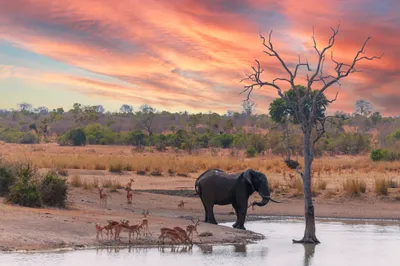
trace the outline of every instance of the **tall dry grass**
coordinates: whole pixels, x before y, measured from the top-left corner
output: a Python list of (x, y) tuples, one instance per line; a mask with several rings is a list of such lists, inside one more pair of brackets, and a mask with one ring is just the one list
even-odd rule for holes
[[(229, 151), (221, 152), (216, 155), (207, 151), (192, 154), (171, 152), (158, 153), (138, 152), (132, 152), (131, 147), (121, 146), (104, 146), (78, 147), (62, 147), (51, 144), (27, 145), (7, 144), (5, 149), (0, 149), (0, 156), (10, 162), (16, 162), (22, 159), (28, 159), (41, 168), (76, 169), (124, 171), (131, 171), (139, 173), (148, 173), (179, 174), (184, 175), (201, 172), (209, 168), (216, 168), (227, 171), (242, 171), (247, 168), (270, 173), (287, 175), (282, 157), (274, 156), (247, 158), (243, 155), (230, 156)], [(313, 165), (314, 177), (318, 178), (322, 175), (331, 175), (348, 176), (356, 173), (360, 174), (373, 172), (380, 173), (400, 173), (400, 162), (372, 162), (368, 156), (339, 156), (337, 157), (328, 157), (316, 158)], [(299, 164), (303, 164), (302, 159)]]
[(355, 179), (346, 179), (343, 183), (343, 189), (346, 193), (348, 196), (352, 196), (355, 197), (360, 196), (361, 193), (365, 193), (366, 191), (366, 182), (357, 178)]

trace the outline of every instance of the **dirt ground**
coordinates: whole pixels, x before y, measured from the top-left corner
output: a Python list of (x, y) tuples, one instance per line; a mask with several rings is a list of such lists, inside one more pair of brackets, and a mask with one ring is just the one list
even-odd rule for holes
[[(143, 217), (142, 210), (147, 209), (151, 212), (148, 217), (151, 236), (143, 237), (133, 241), (133, 245), (156, 245), (161, 227), (185, 226), (191, 223), (190, 218), (204, 220), (204, 213), (202, 205), (198, 197), (194, 195), (193, 185), (198, 174), (191, 174), (187, 177), (173, 176), (141, 176), (128, 171), (121, 174), (112, 174), (106, 171), (70, 169), (68, 178), (78, 175), (84, 180), (98, 179), (101, 185), (102, 180), (113, 179), (124, 185), (133, 177), (135, 181), (132, 186), (134, 190), (132, 204), (127, 204), (125, 190), (119, 189), (115, 192), (108, 192), (111, 196), (108, 200), (106, 209), (100, 205), (97, 189), (85, 189), (81, 187), (70, 187), (68, 209), (64, 210), (47, 208), (35, 209), (9, 205), (4, 203), (2, 197), (0, 205), (1, 216), (0, 231), (0, 250), (37, 250), (61, 248), (76, 248), (128, 244), (128, 233), (122, 233), (122, 243), (104, 240), (96, 240), (95, 223), (105, 224), (108, 219), (118, 220), (127, 219), (132, 225), (140, 222)], [(400, 221), (400, 201), (389, 198), (373, 197), (366, 194), (356, 198), (350, 198), (339, 195), (330, 198), (319, 196), (315, 198), (315, 213), (317, 217), (395, 219)], [(304, 211), (302, 197), (272, 193), (275, 199), (282, 201), (282, 204), (270, 203), (264, 207), (258, 207), (254, 210), (249, 209), (246, 221), (258, 219), (262, 216), (302, 216)], [(198, 233), (210, 232), (213, 236), (201, 237), (201, 243), (242, 243), (260, 239), (264, 236), (250, 231), (239, 230), (219, 225), (206, 224), (201, 222), (198, 227)], [(218, 222), (234, 222), (236, 217), (232, 214), (233, 208), (229, 206), (215, 206), (214, 210)], [(177, 206), (182, 199), (186, 203), (182, 209)], [(195, 236), (193, 242), (199, 244), (200, 240)], [(259, 197), (254, 194), (250, 200)]]

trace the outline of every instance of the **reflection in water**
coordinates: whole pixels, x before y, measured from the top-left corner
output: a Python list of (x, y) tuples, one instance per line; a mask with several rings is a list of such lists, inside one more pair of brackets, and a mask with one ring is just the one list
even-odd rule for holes
[(176, 246), (172, 245), (173, 246), (159, 246), (158, 249), (161, 253), (166, 253), (166, 250), (172, 253), (185, 253), (192, 254), (193, 246), (191, 245), (180, 246)]
[(214, 246), (205, 244), (203, 245), (199, 245), (199, 247), (201, 250), (203, 254), (211, 254), (213, 251), (213, 247)]
[(108, 248), (93, 250), (83, 250), (71, 252), (39, 253), (26, 254), (22, 253), (0, 253), (0, 265), (15, 266), (53, 266), (88, 265), (105, 266), (110, 265), (127, 266), (132, 264), (154, 266), (158, 265), (171, 266), (186, 266), (190, 265), (203, 266), (244, 265), (322, 266), (373, 265), (398, 266), (398, 245), (400, 241), (400, 230), (399, 223), (386, 226), (364, 223), (360, 224), (336, 222), (317, 222), (319, 240), (324, 244), (316, 246), (309, 244), (292, 244), (291, 238), (304, 231), (304, 222), (300, 220), (269, 220), (269, 221), (247, 222), (247, 229), (264, 234), (267, 238), (255, 244), (244, 245), (240, 244), (222, 246), (216, 245), (173, 246), (162, 246), (158, 248)]
[(304, 266), (308, 266), (312, 265), (311, 262), (315, 252), (315, 244), (303, 244), (304, 248)]
[(234, 252), (238, 253), (242, 253), (246, 254), (247, 249), (245, 244), (238, 244), (234, 245)]

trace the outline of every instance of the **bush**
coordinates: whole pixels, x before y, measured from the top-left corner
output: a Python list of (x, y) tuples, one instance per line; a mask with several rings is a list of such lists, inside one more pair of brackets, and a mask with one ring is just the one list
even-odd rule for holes
[(384, 160), (385, 156), (386, 156), (387, 150), (383, 149), (376, 149), (372, 150), (372, 151), (370, 156), (371, 160), (376, 161), (380, 161)]
[(250, 158), (251, 157), (255, 157), (256, 153), (256, 149), (252, 146), (251, 146), (247, 148), (246, 151), (246, 156)]
[(400, 160), (400, 152), (387, 150), (388, 149), (379, 148), (381, 149), (376, 149), (372, 151), (370, 156), (371, 160), (376, 161), (391, 161)]
[(83, 185), (81, 177), (77, 175), (74, 175), (71, 180), (70, 185), (74, 187), (81, 187)]
[(343, 184), (343, 188), (346, 193), (350, 196), (359, 196), (361, 192), (362, 193), (365, 193), (366, 191), (366, 183), (357, 179), (353, 179), (351, 180), (346, 180)]
[(155, 146), (156, 150), (162, 152), (166, 151), (166, 144), (163, 142), (159, 142), (155, 144)]
[(78, 129), (73, 129), (64, 134), (63, 136), (58, 139), (58, 143), (61, 145), (83, 146), (86, 144), (86, 136), (85, 131), (80, 128), (76, 128)]
[(225, 134), (218, 135), (213, 138), (210, 142), (211, 142), (210, 144), (215, 147), (229, 148), (233, 142), (234, 139), (232, 135), (224, 133)]
[(147, 141), (147, 137), (144, 132), (143, 132), (140, 130), (134, 130), (136, 131), (132, 131), (127, 138), (128, 143), (135, 146), (139, 146), (146, 145)]
[(85, 127), (84, 131), (86, 135), (88, 144), (99, 144), (104, 145), (113, 144), (117, 142), (118, 141), (118, 137), (117, 133), (113, 132), (112, 130), (101, 125), (96, 123), (97, 124), (91, 124)]
[(41, 196), (37, 188), (37, 169), (33, 164), (29, 163), (17, 163), (14, 167), (17, 180), (14, 185), (10, 187), (10, 191), (7, 197), (7, 201), (16, 204), (29, 207), (38, 207), (42, 206), (42, 201)]
[(40, 193), (44, 204), (49, 206), (60, 207), (64, 207), (66, 206), (68, 187), (65, 179), (58, 176), (56, 172), (49, 171), (44, 177), (40, 185)]
[(18, 143), (19, 139), (24, 135), (24, 133), (12, 128), (0, 128), (0, 140), (5, 142), (12, 143)]
[(110, 172), (117, 173), (122, 173), (123, 168), (124, 168), (122, 164), (121, 163), (118, 163), (114, 164), (110, 164), (109, 169)]
[(388, 190), (390, 183), (385, 179), (375, 179), (375, 193), (378, 195), (388, 195)]
[(364, 136), (358, 133), (345, 132), (347, 133), (340, 134), (339, 138), (336, 140), (335, 145), (337, 151), (343, 152), (346, 154), (350, 154), (355, 155), (361, 153), (370, 149), (370, 141), (368, 136)]
[(68, 170), (64, 168), (58, 168), (57, 171), (59, 175), (64, 176), (68, 176)]
[(327, 186), (327, 182), (322, 180), (320, 181), (318, 181), (317, 185), (318, 189), (323, 190), (325, 190)]
[(27, 132), (22, 135), (22, 137), (17, 141), (21, 144), (34, 144), (39, 142), (39, 140), (37, 136), (33, 133), (31, 132)]
[(30, 207), (41, 207), (43, 203), (41, 197), (41, 196), (37, 188), (37, 184), (33, 183), (25, 183), (21, 181), (18, 181), (17, 183), (10, 188), (10, 192), (7, 197), (7, 201), (16, 204), (23, 206)]
[(11, 166), (5, 165), (0, 165), (0, 196), (4, 196), (8, 194), (10, 190), (10, 187), (15, 184), (16, 180), (17, 180), (15, 175)]

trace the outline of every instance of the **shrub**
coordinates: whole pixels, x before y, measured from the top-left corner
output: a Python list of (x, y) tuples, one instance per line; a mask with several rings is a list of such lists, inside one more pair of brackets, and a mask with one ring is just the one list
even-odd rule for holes
[(19, 140), (24, 134), (24, 133), (18, 130), (11, 128), (0, 128), (0, 140), (10, 143), (17, 143)]
[(388, 195), (389, 182), (385, 179), (375, 179), (375, 193), (378, 195)]
[(0, 165), (0, 196), (4, 196), (8, 194), (12, 185), (14, 185), (17, 179), (15, 175), (11, 166), (5, 165)]
[(83, 129), (79, 128), (78, 128), (70, 130), (57, 140), (60, 145), (67, 145), (78, 146), (82, 146), (86, 144), (86, 135)]
[(132, 165), (130, 164), (126, 164), (124, 168), (125, 171), (133, 171)]
[(118, 137), (117, 133), (112, 131), (112, 130), (101, 125), (97, 123), (93, 124), (91, 124), (85, 127), (84, 131), (85, 133), (87, 138), (87, 142), (90, 144), (100, 144), (102, 145), (113, 144), (117, 141)]
[(39, 142), (39, 140), (37, 136), (33, 133), (31, 132), (27, 132), (23, 134), (18, 141), (21, 144), (34, 144)]
[(390, 188), (398, 188), (400, 186), (399, 182), (395, 181), (391, 179), (392, 180), (388, 181), (388, 184)]
[(57, 171), (58, 174), (62, 176), (68, 176), (68, 170), (64, 168), (58, 168)]
[(116, 163), (114, 164), (110, 164), (109, 169), (110, 172), (117, 173), (122, 173), (123, 167), (124, 166), (120, 163)]
[(246, 151), (246, 156), (249, 157), (255, 157), (256, 153), (256, 149), (252, 146), (251, 146), (247, 148)]
[(387, 150), (383, 149), (376, 149), (372, 150), (372, 151), (370, 156), (371, 160), (376, 161), (380, 161), (384, 160), (385, 156), (386, 156)]
[(150, 174), (153, 176), (162, 176), (163, 175), (161, 169), (157, 168), (155, 168)]
[(370, 141), (368, 136), (364, 136), (358, 133), (356, 133), (346, 132), (339, 135), (339, 138), (336, 140), (335, 145), (337, 151), (343, 152), (346, 154), (357, 154), (361, 153), (370, 149)]
[(361, 181), (357, 179), (353, 179), (351, 180), (349, 179), (343, 182), (343, 188), (346, 193), (350, 196), (359, 196), (361, 192), (362, 193), (365, 193), (366, 191), (366, 185), (365, 181)]
[(400, 152), (388, 150), (387, 149), (379, 148), (381, 149), (376, 149), (372, 151), (370, 156), (371, 160), (376, 161), (391, 161), (400, 160)]
[(31, 183), (25, 183), (21, 181), (18, 181), (17, 183), (10, 188), (10, 192), (7, 197), (7, 201), (16, 204), (23, 206), (30, 207), (41, 207), (43, 203), (41, 197), (41, 196), (37, 188), (37, 184)]
[(155, 146), (156, 150), (162, 152), (166, 151), (166, 144), (163, 142), (159, 142), (155, 144)]
[(70, 186), (77, 187), (81, 187), (82, 185), (82, 181), (80, 176), (76, 175), (74, 175), (71, 180), (70, 184), (72, 185)]
[(229, 148), (233, 142), (233, 136), (230, 134), (229, 134), (223, 133), (225, 134), (218, 135), (213, 138), (210, 142), (211, 142), (210, 144), (215, 147)]
[(96, 163), (95, 166), (95, 170), (106, 170), (106, 166), (98, 163)]
[(38, 207), (42, 206), (42, 199), (39, 191), (37, 187), (37, 170), (35, 166), (29, 162), (27, 163), (18, 163), (14, 166), (17, 179), (14, 185), (10, 187), (10, 191), (7, 197), (7, 201), (16, 204), (29, 207)]
[(136, 146), (139, 146), (146, 145), (147, 141), (147, 137), (144, 132), (143, 132), (140, 130), (135, 130), (130, 133), (127, 140), (129, 144)]
[(44, 204), (49, 206), (60, 207), (65, 207), (67, 199), (68, 187), (65, 179), (58, 176), (56, 172), (50, 170), (44, 177), (41, 182), (40, 187), (40, 193)]
[(323, 190), (325, 190), (327, 186), (327, 182), (325, 181), (324, 181), (320, 180), (322, 181), (318, 181), (317, 185), (318, 189)]
[(102, 183), (102, 187), (106, 188), (110, 188), (112, 186), (113, 182), (111, 179), (105, 179), (107, 180), (103, 180)]

